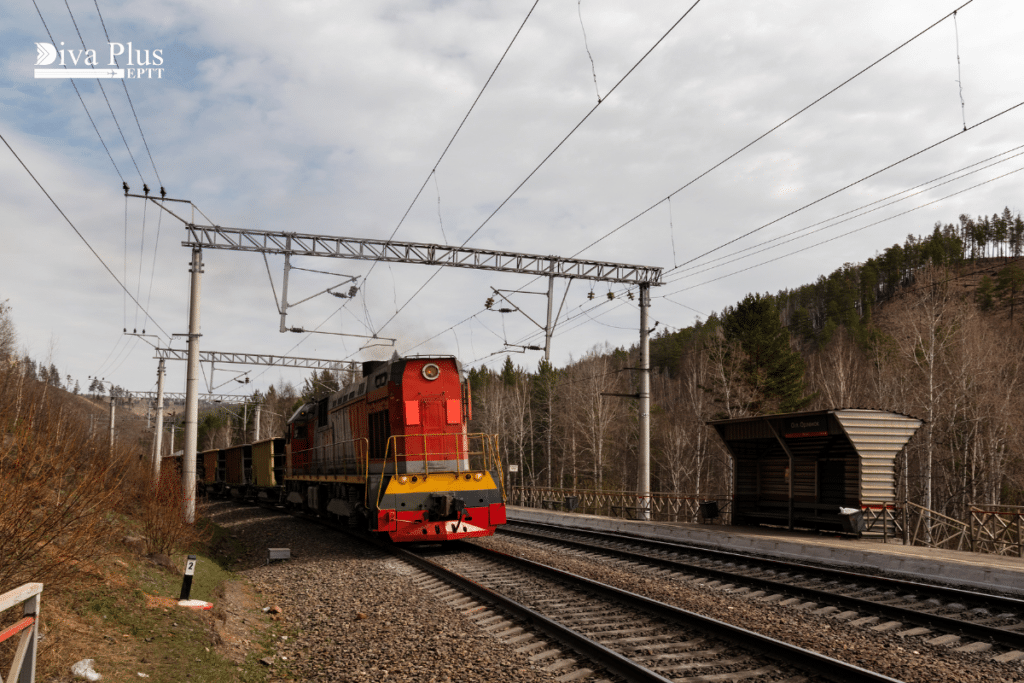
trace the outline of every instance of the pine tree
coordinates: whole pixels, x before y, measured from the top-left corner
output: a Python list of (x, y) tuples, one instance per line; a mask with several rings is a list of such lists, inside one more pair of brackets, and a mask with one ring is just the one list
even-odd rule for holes
[(1013, 322), (1015, 303), (1018, 291), (1024, 288), (1024, 270), (1011, 263), (998, 273), (994, 291), (1000, 298), (1009, 303), (1010, 309), (1010, 321)]
[(976, 290), (975, 295), (977, 303), (981, 310), (986, 311), (991, 309), (994, 301), (993, 296), (995, 286), (991, 278), (987, 274), (982, 278)]
[(804, 362), (800, 355), (791, 349), (789, 334), (782, 324), (773, 299), (769, 295), (749, 294), (742, 302), (725, 314), (724, 327), (726, 338), (739, 343), (745, 355), (742, 368), (744, 379), (752, 391), (752, 403), (749, 407), (750, 412), (757, 413), (776, 409), (786, 412), (797, 410), (808, 404), (813, 397), (804, 396)]

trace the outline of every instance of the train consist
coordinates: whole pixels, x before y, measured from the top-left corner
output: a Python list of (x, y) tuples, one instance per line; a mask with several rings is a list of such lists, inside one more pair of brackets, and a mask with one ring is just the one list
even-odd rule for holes
[(454, 357), (395, 357), (388, 362), (372, 361), (364, 363), (362, 377), (321, 400), (301, 406), (288, 421), (286, 437), (197, 454), (197, 470), (200, 492), (269, 504), (280, 504), (323, 517), (356, 521), (359, 527), (383, 534), (398, 542), (451, 540), (490, 535), (506, 520), (504, 485), (495, 435), (467, 433), (471, 407), (468, 383), (464, 381), (461, 366)]

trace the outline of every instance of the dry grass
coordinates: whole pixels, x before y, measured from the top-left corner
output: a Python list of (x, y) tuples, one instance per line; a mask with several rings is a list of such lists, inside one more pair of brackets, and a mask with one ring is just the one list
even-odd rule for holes
[[(70, 663), (85, 657), (101, 657), (109, 668), (127, 671), (141, 665), (135, 653), (141, 643), (129, 624), (152, 622), (148, 628), (166, 638), (175, 619), (184, 626), (196, 620), (166, 607), (166, 598), (153, 601), (135, 587), (139, 565), (146, 573), (164, 573), (172, 583), (181, 579), (129, 553), (120, 541), (127, 533), (147, 536), (150, 552), (171, 555), (197, 546), (208, 532), (183, 522), (181, 480), (168, 475), (157, 486), (150, 480), (147, 436), (125, 421), (111, 449), (104, 407), (25, 377), (20, 365), (3, 361), (0, 365), (0, 594), (28, 582), (44, 583), (41, 628), (44, 635), (39, 652), (40, 680), (65, 674)], [(6, 669), (16, 638), (0, 645), (0, 667)], [(0, 613), (0, 628), (20, 618), (19, 608)], [(199, 658), (207, 652), (197, 643), (190, 645)], [(196, 621), (197, 634), (205, 629)]]

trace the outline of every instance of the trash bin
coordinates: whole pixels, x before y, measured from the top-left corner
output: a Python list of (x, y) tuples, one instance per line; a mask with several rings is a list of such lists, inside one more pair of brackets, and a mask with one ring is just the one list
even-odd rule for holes
[(840, 508), (839, 512), (845, 532), (859, 534), (866, 530), (866, 525), (862, 511), (854, 508)]
[(564, 502), (564, 507), (567, 512), (574, 512), (578, 508), (580, 500), (579, 496), (566, 496)]
[(705, 521), (709, 521), (715, 519), (719, 516), (718, 501), (701, 501), (699, 504), (699, 510), (701, 518)]

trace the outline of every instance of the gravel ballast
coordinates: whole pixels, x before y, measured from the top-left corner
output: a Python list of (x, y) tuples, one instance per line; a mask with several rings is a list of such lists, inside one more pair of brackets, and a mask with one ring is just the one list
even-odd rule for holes
[[(406, 681), (419, 683), (468, 682), (534, 683), (554, 681), (554, 676), (531, 666), (526, 656), (497, 641), (433, 595), (417, 588), (410, 580), (417, 572), (407, 564), (340, 533), (305, 520), (259, 508), (216, 503), (211, 507), (210, 517), (250, 549), (240, 571), (262, 595), (265, 606), (280, 606), (272, 655), (265, 658), (273, 681)], [(265, 564), (267, 549), (271, 547), (291, 548), (292, 560)]]
[(564, 549), (546, 549), (520, 540), (499, 536), (478, 540), (481, 545), (568, 571), (792, 643), (910, 683), (1024, 681), (1024, 660), (1007, 663), (993, 662), (993, 652), (955, 652), (953, 647), (927, 644), (924, 640), (939, 635), (899, 637), (895, 631), (881, 632), (871, 630), (872, 624), (854, 625), (851, 621), (812, 614), (814, 608), (801, 601), (785, 606), (720, 590), (703, 583), (658, 576), (656, 570), (620, 567), (612, 560), (593, 560)]
[[(499, 681), (503, 683), (553, 681), (555, 676), (531, 664), (526, 657), (487, 634), (439, 598), (413, 584), (417, 569), (343, 534), (305, 520), (259, 508), (217, 502), (209, 515), (249, 549), (240, 571), (261, 594), (263, 606), (280, 606), (271, 656), (264, 658), (274, 681), (413, 681), (423, 683)], [(563, 569), (793, 643), (910, 683), (1024, 681), (1024, 662), (992, 662), (993, 652), (955, 652), (952, 646), (926, 644), (925, 638), (871, 630), (871, 625), (811, 613), (816, 607), (768, 602), (635, 567), (627, 567), (499, 536), (475, 541), (482, 545)], [(292, 560), (266, 564), (266, 554), (269, 547), (291, 548)]]

